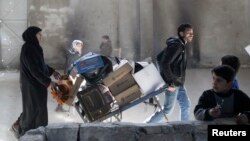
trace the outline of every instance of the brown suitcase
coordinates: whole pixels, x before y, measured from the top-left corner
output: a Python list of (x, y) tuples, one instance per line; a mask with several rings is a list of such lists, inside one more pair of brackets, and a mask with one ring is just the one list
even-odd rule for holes
[(79, 103), (83, 109), (83, 110), (87, 116), (87, 117), (89, 120), (90, 121), (94, 121), (104, 116), (109, 112), (110, 112), (111, 108), (110, 104), (113, 102), (113, 98), (110, 92), (111, 91), (103, 91), (103, 89), (105, 86), (98, 84), (100, 85), (93, 85), (89, 87), (84, 90), (77, 93), (77, 98), (78, 96)]

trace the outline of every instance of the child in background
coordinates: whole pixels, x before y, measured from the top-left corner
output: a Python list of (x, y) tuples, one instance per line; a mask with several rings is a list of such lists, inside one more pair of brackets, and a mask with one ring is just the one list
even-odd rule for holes
[[(239, 58), (233, 55), (226, 55), (222, 57), (221, 60), (221, 64), (224, 65), (228, 65), (232, 67), (235, 71), (236, 75), (237, 74), (240, 67), (240, 62)], [(233, 84), (232, 88), (235, 89), (239, 89), (239, 85), (238, 83), (237, 76), (235, 76), (233, 83)]]
[[(65, 68), (64, 72), (66, 75), (68, 71), (71, 67), (71, 66), (75, 60), (79, 59), (82, 55), (84, 53), (82, 53), (84, 46), (83, 42), (80, 40), (75, 40), (71, 43), (73, 44), (67, 49), (66, 50), (66, 57)], [(57, 112), (67, 112), (67, 110), (63, 109), (63, 106), (59, 104), (58, 104), (55, 110)], [(76, 73), (72, 73), (72, 75), (77, 75), (76, 74)], [(76, 76), (72, 76), (74, 77)]]

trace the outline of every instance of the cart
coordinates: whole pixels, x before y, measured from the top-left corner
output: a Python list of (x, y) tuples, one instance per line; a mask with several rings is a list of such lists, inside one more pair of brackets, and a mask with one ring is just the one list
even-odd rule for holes
[[(90, 103), (84, 102), (78, 96), (81, 92), (90, 88), (85, 85), (86, 86), (82, 86), (83, 81), (85, 80), (89, 81), (88, 75), (85, 73), (93, 70), (97, 68), (106, 69), (107, 69), (109, 64), (104, 65), (103, 61), (101, 60), (105, 60), (105, 57), (99, 58), (101, 57), (95, 54), (94, 55), (90, 53), (91, 58), (87, 55), (82, 58), (74, 63), (77, 65), (78, 71), (78, 77), (77, 77), (73, 87), (71, 90), (70, 95), (71, 96), (67, 102), (65, 103), (72, 106), (73, 105), (78, 113), (80, 115), (84, 122), (100, 122), (104, 121), (108, 119), (113, 119), (110, 117), (114, 117), (117, 121), (121, 121), (122, 119), (122, 112), (148, 100), (148, 99), (153, 98), (156, 103), (156, 107), (157, 107), (161, 110), (162, 110), (162, 106), (160, 105), (159, 101), (156, 97), (157, 95), (162, 93), (163, 92), (167, 89), (167, 86), (165, 85), (157, 90), (147, 94), (137, 97), (128, 103), (126, 103), (123, 105), (119, 105), (117, 101), (113, 100), (111, 104), (104, 105), (104, 107), (100, 107), (99, 101), (92, 95), (90, 93), (86, 99), (90, 99), (90, 97), (92, 101)], [(89, 114), (91, 110), (88, 110), (91, 108), (87, 108), (89, 104), (98, 105), (100, 109), (100, 110), (95, 111), (95, 118), (91, 118), (90, 114)], [(98, 77), (98, 79), (92, 79), (91, 82), (92, 85), (96, 85), (93, 83), (98, 83), (101, 77)], [(74, 100), (77, 95), (78, 101), (74, 103)], [(168, 120), (167, 116), (165, 115), (166, 120)], [(106, 58), (106, 63), (108, 62)], [(103, 96), (99, 96), (102, 97), (103, 99)], [(103, 71), (98, 71), (101, 72)]]
[[(84, 122), (102, 122), (106, 120), (110, 119), (111, 123), (112, 122), (111, 118), (115, 118), (117, 122), (118, 121), (122, 121), (122, 112), (127, 110), (141, 103), (143, 103), (151, 98), (153, 98), (156, 103), (157, 109), (158, 107), (161, 111), (162, 109), (162, 107), (159, 101), (156, 97), (158, 95), (166, 91), (167, 87), (168, 86), (163, 86), (157, 90), (150, 93), (146, 95), (144, 95), (134, 100), (127, 104), (122, 106), (118, 106), (115, 101), (111, 106), (111, 107), (110, 111), (105, 114), (99, 118), (95, 120), (89, 120), (87, 116), (82, 114), (86, 110), (83, 106), (79, 104), (79, 102), (74, 103), (74, 106), (76, 110)], [(79, 77), (80, 80), (81, 78), (83, 82), (84, 78), (83, 77)], [(165, 118), (168, 122), (168, 119), (166, 115), (165, 114)], [(78, 83), (80, 82), (78, 79)], [(80, 86), (79, 84), (78, 86)]]

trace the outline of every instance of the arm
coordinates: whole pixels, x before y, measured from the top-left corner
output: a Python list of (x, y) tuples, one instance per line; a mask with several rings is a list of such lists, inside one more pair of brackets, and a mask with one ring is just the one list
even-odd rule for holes
[(210, 110), (214, 107), (216, 107), (216, 102), (212, 100), (211, 96), (209, 96), (213, 94), (210, 93), (205, 91), (204, 93), (203, 91), (203, 93), (199, 99), (198, 103), (195, 107), (194, 111), (194, 115), (197, 120), (203, 120), (205, 121), (212, 120), (215, 119), (211, 116), (210, 115), (209, 110)]
[(235, 95), (236, 95), (240, 98), (236, 101), (235, 102), (235, 107), (236, 105), (239, 109), (239, 113), (236, 117), (236, 122), (239, 124), (245, 124), (250, 123), (250, 97), (243, 92), (241, 90), (240, 93), (236, 93)]
[(170, 84), (175, 83), (173, 84), (178, 84), (178, 80), (177, 82), (178, 77), (173, 74), (172, 69), (172, 64), (175, 60), (182, 52), (182, 48), (181, 44), (176, 43), (172, 43), (174, 44), (169, 45), (164, 51), (162, 58), (160, 62), (160, 65), (161, 73), (163, 73), (163, 79), (164, 79), (166, 83)]
[(29, 70), (29, 72), (32, 76), (34, 78), (40, 83), (46, 87), (48, 87), (50, 84), (51, 80), (49, 76), (45, 73), (45, 69), (47, 69), (47, 67), (44, 63), (42, 52), (42, 50), (38, 50), (40, 49), (36, 46), (29, 46), (27, 50), (25, 51), (22, 59), (24, 64)]
[(47, 66), (49, 72), (49, 76), (51, 76), (55, 71), (55, 69), (54, 69), (48, 65)]
[(60, 79), (61, 75), (60, 73), (56, 71), (51, 67), (48, 65), (47, 66), (49, 72), (49, 76), (53, 75), (54, 78), (58, 80)]

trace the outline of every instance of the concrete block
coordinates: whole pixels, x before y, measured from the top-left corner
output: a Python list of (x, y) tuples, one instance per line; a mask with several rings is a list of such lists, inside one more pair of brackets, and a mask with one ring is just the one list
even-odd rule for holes
[(24, 136), (20, 137), (19, 141), (46, 141), (45, 128), (46, 127), (38, 127), (40, 128), (30, 130), (26, 132)]
[(75, 123), (71, 123), (67, 124), (59, 123), (61, 124), (57, 123), (59, 124), (52, 124), (47, 126), (45, 130), (46, 135), (47, 139), (47, 141), (78, 141), (78, 136), (79, 124)]
[(85, 140), (98, 141), (135, 141), (135, 126), (122, 126), (106, 123), (108, 124), (97, 125), (99, 124), (89, 125), (82, 124), (80, 128), (80, 141), (87, 141)]

